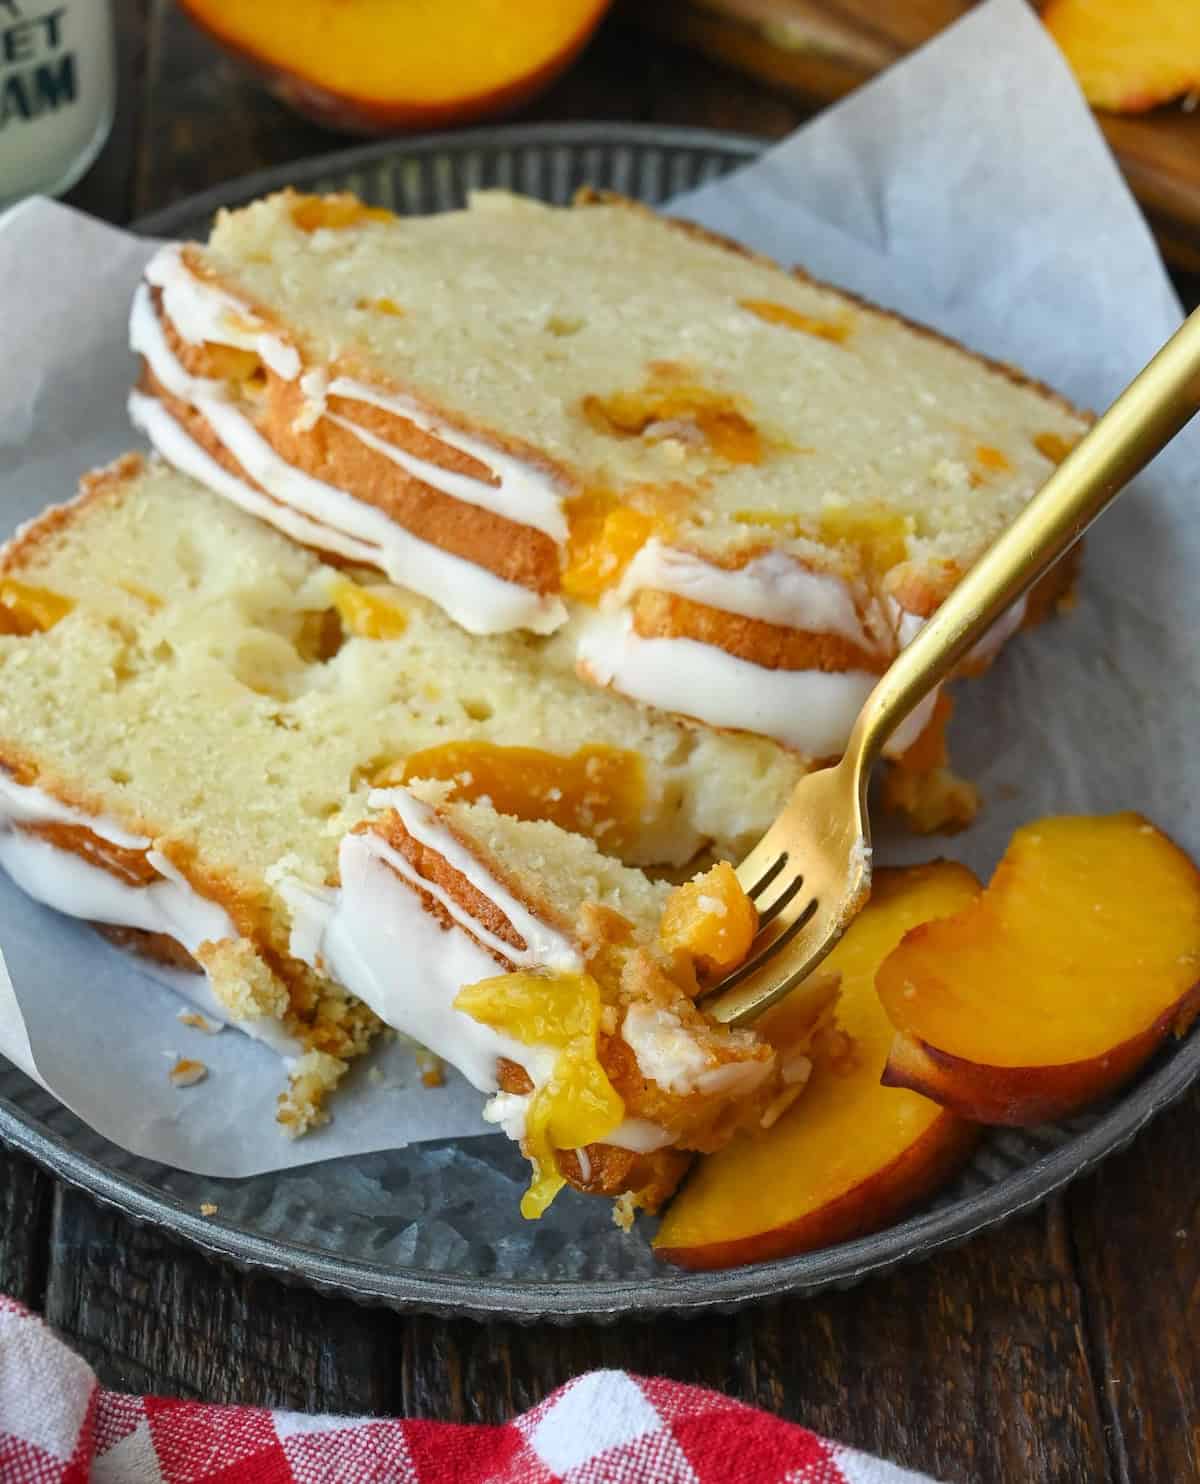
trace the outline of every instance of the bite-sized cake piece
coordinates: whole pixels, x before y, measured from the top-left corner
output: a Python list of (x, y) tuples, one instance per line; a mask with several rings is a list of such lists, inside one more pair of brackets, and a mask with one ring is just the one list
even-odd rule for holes
[(456, 1066), (489, 1098), (484, 1116), (520, 1142), (535, 1171), (522, 1210), (538, 1216), (564, 1183), (653, 1208), (676, 1186), (692, 1151), (718, 1149), (739, 1129), (756, 1127), (781, 1092), (785, 1057), (750, 1029), (731, 1029), (707, 1018), (697, 1006), (698, 973), (724, 973), (744, 959), (756, 927), (754, 911), (729, 864), (720, 864), (684, 887), (671, 888), (600, 853), (592, 842), (547, 822), (517, 821), (484, 804), (447, 803), (445, 784), (416, 783), (371, 795), (373, 814), (341, 840), (336, 888), (298, 874), (296, 862), (283, 861), (271, 875), (293, 912), (292, 951), (316, 972), (333, 976), (385, 1020)]
[(679, 864), (706, 847), (735, 852), (765, 827), (799, 774), (798, 762), (769, 741), (704, 733), (587, 686), (546, 664), (538, 641), (521, 634), (471, 637), (432, 604), (368, 576), (334, 568), (164, 465), (130, 457), (87, 480), (77, 502), (49, 510), (0, 550), (0, 864), (30, 894), (60, 910), (107, 926), (177, 964), (202, 965), (225, 1012), (245, 1026), (281, 1031), (299, 1061), (282, 1117), (297, 1129), (313, 1117), (322, 1092), (368, 1044), (380, 1022), (353, 994), (290, 955), (290, 915), (265, 873), (281, 857), (297, 857), (308, 876), (336, 881), (339, 840), (365, 816), (372, 786), (419, 777), (440, 779), (456, 798), (488, 797), (510, 814), (555, 820), (630, 860)]
[[(285, 192), (219, 217), (208, 245), (164, 246), (152, 260), (132, 313), (132, 344), (144, 360), (132, 416), (167, 459), (307, 544), (374, 567), (432, 599), (469, 630), (557, 632), (562, 650), (592, 682), (713, 725), (774, 736), (810, 759), (837, 755), (875, 678), (1080, 436), (1086, 420), (1044, 387), (894, 316), (690, 227), (618, 199), (587, 196), (573, 209), (551, 208), (498, 191), (477, 194), (465, 210), (403, 221), (346, 196), (319, 198)], [(1046, 611), (1043, 601), (1013, 611), (973, 659), (978, 668), (1023, 619)], [(923, 710), (894, 741), (902, 753), (929, 717)]]

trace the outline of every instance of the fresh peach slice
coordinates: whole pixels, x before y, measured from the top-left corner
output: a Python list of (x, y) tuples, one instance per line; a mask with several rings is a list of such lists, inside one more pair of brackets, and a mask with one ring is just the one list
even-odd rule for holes
[[(833, 1025), (816, 1033), (811, 1049), (813, 1065), (807, 1088), (792, 1107), (766, 1131), (746, 1137), (701, 1160), (664, 1217), (654, 1244), (659, 1258), (691, 1268), (716, 1268), (780, 1257), (837, 1243), (884, 1226), (941, 1185), (965, 1159), (978, 1135), (971, 1125), (917, 1094), (879, 1085), (893, 1033), (873, 988), (877, 967), (911, 926), (959, 910), (976, 897), (980, 885), (965, 867), (945, 863), (877, 873), (872, 898), (813, 980), (841, 975)], [(778, 1029), (789, 1039), (796, 1029), (786, 1012)], [(771, 1038), (774, 1010), (758, 1024)]]
[(225, 47), (264, 73), (277, 93), (302, 112), (332, 126), (353, 131), (375, 132), (456, 124), (514, 108), (552, 81), (582, 49), (610, 2), (604, 0), (450, 0), (417, 6), (386, 0), (180, 0), (190, 17)]
[(966, 1117), (994, 1124), (1025, 1125), (1068, 1116), (1132, 1076), (1173, 1028), (1183, 1031), (1200, 1006), (1200, 873), (1183, 852), (1139, 815), (1126, 812), (1108, 817), (1052, 817), (1018, 829), (987, 890), (956, 916), (914, 928), (881, 966), (876, 983), (881, 1001), (897, 1032), (883, 1079), (888, 1085), (916, 1090)]
[(1192, 0), (1051, 0), (1042, 17), (1070, 64), (1088, 100), (1097, 107), (1119, 112), (1142, 112), (1200, 87), (1200, 7)]

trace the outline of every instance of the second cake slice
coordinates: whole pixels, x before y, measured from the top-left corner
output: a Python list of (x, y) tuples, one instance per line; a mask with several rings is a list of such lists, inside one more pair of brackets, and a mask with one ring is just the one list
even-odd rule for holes
[[(0, 549), (0, 866), (35, 899), (103, 928), (172, 966), (203, 970), (227, 1019), (271, 1038), (289, 1057), (290, 1080), (279, 1118), (294, 1133), (321, 1117), (324, 1097), (386, 1022), (431, 1045), (488, 1090), (526, 1095), (517, 1068), (537, 1083), (545, 1059), (511, 1056), (484, 1069), (463, 1052), (480, 1024), (452, 1006), (464, 984), (516, 969), (583, 971), (589, 961), (576, 920), (589, 903), (600, 931), (622, 910), (631, 939), (611, 946), (617, 956), (648, 950), (643, 991), (695, 1025), (695, 1041), (735, 1047), (734, 1060), (763, 1059), (755, 1042), (710, 1028), (686, 1004), (687, 966), (657, 957), (654, 917), (666, 891), (616, 859), (680, 863), (704, 846), (727, 851), (765, 826), (790, 787), (799, 766), (780, 748), (759, 739), (700, 734), (547, 666), (536, 642), (520, 635), (471, 637), (428, 602), (361, 573), (335, 568), (161, 464), (130, 457), (88, 479), (75, 502), (48, 510)], [(424, 958), (425, 897), (459, 890), (424, 883), (434, 857), (449, 848), (422, 787), (453, 826), (459, 809), (486, 821), (492, 884), (520, 873), (530, 905), (505, 927), (473, 897), (467, 910), (482, 911), (483, 950), (447, 929)], [(634, 1080), (621, 1093), (635, 1143), (567, 1175), (612, 1194), (637, 1189), (647, 1201), (665, 1190), (683, 1147), (706, 1147), (721, 1120), (678, 1099), (666, 1078), (661, 1104)], [(345, 957), (308, 949), (296, 933), (289, 882), (351, 903), (364, 851), (418, 877), (379, 899)], [(363, 978), (357, 962), (389, 923), (395, 952), (382, 970)], [(572, 947), (545, 959), (525, 935), (545, 905), (547, 942)], [(611, 997), (624, 970), (606, 957), (593, 975)], [(733, 1081), (718, 1102), (724, 1108), (759, 1090)], [(441, 1020), (421, 1014), (434, 992)]]

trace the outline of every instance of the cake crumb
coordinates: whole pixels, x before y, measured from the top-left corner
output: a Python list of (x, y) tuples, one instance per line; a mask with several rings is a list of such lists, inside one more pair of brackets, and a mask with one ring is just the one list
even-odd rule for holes
[(367, 1073), (367, 1081), (373, 1087), (377, 1087), (390, 1092), (403, 1090), (408, 1084), (404, 1078), (399, 1076), (391, 1076), (380, 1066), (371, 1066)]
[(637, 1205), (636, 1194), (631, 1191), (625, 1191), (614, 1200), (613, 1207), (613, 1220), (615, 1225), (624, 1232), (628, 1232), (632, 1229)]
[(204, 1202), (199, 1206), (199, 1211), (202, 1216), (208, 1217), (216, 1215), (219, 1209), (217, 1204), (209, 1202)]
[(424, 1048), (419, 1048), (416, 1053), (416, 1060), (422, 1085), (428, 1088), (441, 1087), (445, 1082), (444, 1062), (440, 1057)]
[(328, 1053), (313, 1049), (308, 1051), (291, 1066), (287, 1090), (278, 1099), (276, 1118), (290, 1138), (298, 1138), (310, 1129), (328, 1123), (330, 1115), (321, 1108), (325, 1097), (335, 1087), (347, 1070), (347, 1062)]
[(208, 1074), (208, 1067), (201, 1061), (185, 1058), (180, 1058), (174, 1064), (169, 1074), (170, 1082), (177, 1088), (184, 1088), (197, 1084), (206, 1078)]
[(198, 1012), (181, 1010), (177, 1017), (181, 1024), (199, 1030), (208, 1035), (216, 1035), (224, 1029), (224, 1025), (220, 1021), (213, 1020)]
[(801, 1054), (796, 1054), (782, 1064), (781, 1069), (781, 1078), (785, 1085), (790, 1086), (798, 1085), (802, 1087), (808, 1083), (814, 1065), (808, 1056)]

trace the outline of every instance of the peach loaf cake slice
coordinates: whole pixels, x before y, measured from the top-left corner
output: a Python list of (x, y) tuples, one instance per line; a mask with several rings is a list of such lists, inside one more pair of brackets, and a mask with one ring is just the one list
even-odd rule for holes
[[(152, 259), (132, 311), (132, 342), (144, 363), (131, 414), (164, 457), (310, 546), (377, 567), (478, 634), (516, 628), (558, 635), (553, 648), (589, 678), (666, 711), (779, 739), (810, 761), (838, 754), (871, 683), (1081, 434), (1086, 419), (1047, 389), (930, 332), (699, 230), (619, 199), (586, 194), (573, 209), (554, 208), (498, 191), (474, 195), (468, 209), (406, 220), (348, 197), (283, 193), (219, 216), (208, 244), (166, 245)], [(980, 668), (1015, 627), (1045, 610), (1043, 601), (1010, 614), (973, 659)], [(930, 717), (926, 708), (895, 741), (901, 753)]]
[(718, 1149), (738, 1130), (752, 1130), (801, 1090), (809, 1064), (798, 1053), (811, 1027), (802, 1024), (794, 1052), (779, 1052), (754, 1031), (714, 1023), (697, 1007), (698, 973), (724, 973), (743, 960), (756, 930), (756, 915), (727, 862), (674, 889), (601, 853), (592, 841), (545, 821), (518, 821), (483, 803), (449, 802), (445, 783), (416, 783), (371, 794), (372, 814), (342, 838), (336, 888), (302, 874), (297, 861), (281, 861), (270, 875), (293, 912), (291, 952), (315, 971), (333, 976), (390, 1023), (456, 1066), (488, 1099), (483, 1116), (520, 1142), (534, 1175), (521, 1207), (526, 1216), (539, 1216), (563, 1184), (622, 1199), (624, 1214), (638, 1204), (654, 1210), (675, 1187), (694, 1152)]
[(787, 751), (763, 739), (705, 734), (545, 666), (536, 641), (523, 634), (471, 637), (432, 604), (361, 571), (336, 569), (160, 462), (131, 456), (86, 479), (76, 502), (48, 510), (0, 549), (0, 864), (29, 894), (62, 911), (100, 923), (172, 962), (202, 967), (229, 1017), (250, 1028), (282, 1030), (298, 1058), (280, 1118), (298, 1131), (316, 1116), (322, 1094), (367, 1045), (381, 1022), (361, 1000), (290, 954), (290, 914), (265, 874), (281, 857), (297, 858), (310, 876), (335, 882), (340, 838), (366, 815), (373, 785), (433, 777), (455, 798), (488, 797), (510, 814), (557, 820), (630, 860), (679, 864), (701, 849), (735, 852), (766, 825), (800, 770)]

